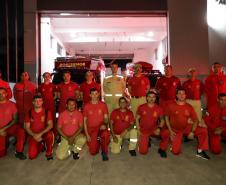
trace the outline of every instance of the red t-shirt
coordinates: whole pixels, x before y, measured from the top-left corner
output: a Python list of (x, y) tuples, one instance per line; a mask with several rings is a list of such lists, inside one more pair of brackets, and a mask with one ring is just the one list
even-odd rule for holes
[(128, 86), (132, 87), (131, 88), (131, 96), (135, 96), (139, 97), (146, 96), (146, 93), (147, 91), (150, 87), (150, 82), (148, 78), (143, 75), (139, 77), (133, 76), (133, 77), (129, 79), (128, 83)]
[(14, 97), (16, 101), (17, 108), (19, 112), (25, 112), (25, 113), (29, 111), (32, 107), (33, 96), (35, 95), (36, 90), (36, 86), (33, 82), (29, 81), (27, 81), (23, 83), (19, 83), (15, 84), (13, 91), (14, 91)]
[(163, 116), (163, 110), (160, 106), (156, 105), (152, 106), (154, 107), (149, 107), (147, 103), (144, 104), (139, 106), (137, 110), (137, 115), (141, 116), (140, 117), (140, 121), (139, 125), (140, 127), (140, 131), (143, 133), (149, 133), (156, 129), (157, 127), (157, 122), (159, 118)]
[(58, 90), (60, 93), (60, 100), (59, 109), (59, 113), (63, 112), (66, 108), (66, 102), (68, 98), (76, 98), (75, 95), (75, 91), (79, 90), (79, 88), (78, 84), (74, 82), (70, 82), (69, 84), (62, 83), (58, 85)]
[(47, 126), (47, 122), (50, 120), (52, 120), (52, 115), (50, 111), (47, 112), (47, 120), (46, 117), (46, 112), (44, 108), (43, 108), (41, 112), (38, 113), (33, 110), (35, 109), (31, 109), (30, 113), (26, 114), (25, 119), (25, 124), (29, 122), (30, 122), (30, 127), (31, 131), (35, 133), (39, 133), (44, 130)]
[(158, 79), (155, 87), (159, 92), (160, 100), (166, 101), (171, 100), (175, 100), (176, 98), (176, 89), (180, 87), (181, 85), (180, 81), (177, 77), (173, 76), (169, 78), (168, 78), (165, 76), (164, 76), (159, 79)]
[(226, 128), (226, 107), (224, 108), (219, 107), (219, 105), (215, 106), (210, 107), (208, 111), (209, 115), (204, 117), (205, 123), (207, 124), (208, 128), (210, 131), (214, 131), (216, 128), (221, 127)]
[(0, 87), (5, 88), (7, 91), (7, 98), (10, 99), (12, 98), (12, 92), (8, 82), (4, 81), (5, 80), (0, 79)]
[(218, 94), (222, 93), (226, 93), (226, 75), (217, 75), (213, 74), (209, 76), (208, 76), (205, 81), (205, 92), (207, 97), (208, 107), (208, 108), (212, 106), (212, 105), (215, 106), (217, 105), (217, 100)]
[(190, 79), (188, 80), (183, 83), (183, 87), (185, 90), (187, 99), (198, 100), (200, 100), (201, 94), (203, 90), (203, 85), (201, 81), (197, 79), (196, 79), (193, 81)]
[(87, 126), (90, 127), (100, 127), (103, 123), (104, 125), (104, 115), (109, 113), (106, 105), (104, 102), (99, 101), (97, 104), (93, 104), (89, 102), (90, 103), (85, 104), (83, 112), (84, 117), (88, 118), (87, 119)]
[(0, 103), (0, 129), (4, 127), (11, 121), (12, 121), (13, 117), (17, 112), (17, 109), (15, 103), (11, 102), (12, 101), (8, 101), (4, 103)]
[(93, 82), (89, 84), (85, 82), (80, 85), (80, 90), (83, 94), (83, 103), (88, 103), (90, 100), (90, 91), (92, 88), (96, 88), (100, 93), (100, 85), (97, 83), (93, 81)]
[(57, 90), (55, 85), (52, 83), (46, 84), (42, 83), (38, 88), (38, 90), (42, 95), (44, 103), (43, 106), (47, 109), (51, 110), (54, 109), (55, 104), (54, 103), (54, 94)]
[(83, 117), (82, 113), (76, 110), (74, 112), (70, 112), (67, 110), (66, 110), (60, 114), (58, 120), (58, 126), (66, 136), (70, 137), (74, 135), (79, 129), (83, 124)]
[(135, 120), (132, 112), (133, 111), (127, 110), (124, 112), (121, 111), (119, 107), (118, 109), (113, 110), (110, 117), (111, 122), (113, 122), (113, 130), (115, 134), (119, 135), (125, 131), (125, 130), (129, 128), (131, 124), (133, 124)]
[(190, 104), (186, 103), (183, 105), (178, 105), (176, 102), (171, 104), (166, 108), (166, 113), (165, 113), (169, 118), (170, 124), (172, 129), (179, 131), (182, 131), (187, 127), (188, 123), (188, 119), (190, 118), (194, 121), (196, 121), (198, 119), (196, 114), (193, 108)]

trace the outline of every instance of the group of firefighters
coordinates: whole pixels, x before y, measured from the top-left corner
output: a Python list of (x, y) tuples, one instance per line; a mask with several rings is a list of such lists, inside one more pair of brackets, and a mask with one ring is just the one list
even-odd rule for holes
[[(182, 142), (197, 139), (198, 143), (196, 156), (205, 159), (210, 159), (205, 151), (209, 150), (215, 154), (221, 153), (221, 140), (226, 141), (226, 76), (222, 72), (222, 67), (220, 63), (213, 63), (211, 74), (206, 78), (204, 83), (197, 78), (197, 70), (191, 67), (188, 72), (188, 80), (181, 84), (180, 80), (172, 74), (172, 66), (168, 65), (164, 68), (165, 74), (157, 80), (155, 88), (150, 88), (150, 83), (148, 78), (142, 74), (142, 65), (138, 64), (134, 64), (134, 75), (126, 82), (124, 78), (117, 74), (118, 70), (118, 66), (115, 62), (111, 65), (112, 75), (105, 77), (103, 87), (105, 102), (100, 101), (101, 86), (93, 80), (93, 73), (89, 71), (86, 74), (86, 81), (79, 85), (71, 80), (71, 75), (69, 71), (63, 72), (63, 81), (58, 85), (54, 85), (51, 81), (51, 74), (47, 72), (43, 74), (44, 82), (36, 88), (36, 85), (29, 80), (29, 75), (26, 71), (21, 74), (21, 81), (15, 84), (12, 93), (8, 83), (1, 79), (2, 72), (0, 71), (0, 157), (5, 156), (9, 145), (9, 137), (14, 136), (16, 140), (15, 144), (16, 148), (15, 157), (23, 160), (27, 158), (23, 152), (26, 139), (28, 140), (28, 155), (29, 159), (33, 159), (37, 158), (38, 154), (45, 151), (47, 160), (53, 159), (53, 145), (57, 137), (59, 142), (56, 151), (56, 157), (60, 160), (67, 159), (71, 154), (75, 160), (79, 159), (79, 154), (85, 144), (87, 144), (90, 154), (95, 156), (101, 149), (102, 161), (108, 161), (108, 145), (110, 144), (111, 153), (119, 154), (123, 145), (123, 140), (129, 141), (129, 152), (131, 156), (136, 156), (136, 149), (141, 154), (146, 154), (151, 144), (151, 138), (154, 137), (160, 138), (160, 144), (158, 152), (162, 158), (168, 157), (166, 151), (170, 143), (170, 151), (176, 155), (180, 154)], [(208, 111), (202, 115), (201, 96), (204, 92), (207, 101)], [(56, 111), (55, 100), (59, 98), (59, 108), (58, 106), (59, 117), (56, 119)], [(83, 101), (82, 111), (77, 109), (77, 103), (79, 99)], [(126, 88), (130, 97), (130, 103), (125, 96)], [(13, 93), (16, 103), (9, 100)]]

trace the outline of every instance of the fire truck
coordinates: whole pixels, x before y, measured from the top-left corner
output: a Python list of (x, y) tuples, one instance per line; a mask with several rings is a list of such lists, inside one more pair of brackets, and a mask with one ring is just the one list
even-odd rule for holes
[[(80, 56), (77, 56), (73, 57), (59, 57), (55, 59), (55, 63), (53, 77), (53, 82), (54, 84), (58, 84), (63, 81), (63, 73), (66, 71), (70, 71), (71, 75), (71, 80), (75, 82), (80, 85), (80, 84), (86, 80), (85, 77), (85, 73), (88, 71), (92, 71), (94, 75), (94, 80), (101, 85), (101, 91), (103, 91), (103, 80), (105, 76), (105, 68), (104, 61), (100, 58), (93, 58)], [(103, 92), (100, 93), (103, 95)]]
[(105, 74), (105, 68), (104, 61), (100, 58), (90, 58), (81, 56), (78, 56), (74, 57), (59, 57), (55, 59), (54, 75), (53, 82), (53, 83), (58, 84), (63, 81), (63, 75), (62, 75), (64, 71), (70, 71), (71, 73), (71, 80), (79, 84), (80, 84), (85, 81), (85, 74), (87, 71), (91, 71), (94, 73), (95, 81), (98, 83), (102, 84)]

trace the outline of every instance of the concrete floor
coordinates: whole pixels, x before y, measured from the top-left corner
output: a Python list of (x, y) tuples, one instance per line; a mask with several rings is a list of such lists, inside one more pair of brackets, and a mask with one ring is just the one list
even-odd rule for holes
[(126, 144), (123, 147), (122, 153), (118, 155), (109, 154), (110, 161), (102, 162), (100, 154), (93, 157), (89, 155), (86, 147), (82, 152), (80, 160), (74, 161), (71, 157), (64, 161), (55, 160), (47, 162), (43, 153), (35, 160), (31, 161), (31, 160), (20, 161), (14, 157), (13, 150), (11, 146), (8, 151), (8, 155), (4, 158), (0, 160), (0, 185), (75, 185), (154, 185), (222, 185), (226, 184), (226, 144), (222, 144), (224, 150), (222, 154), (217, 156), (210, 154), (211, 160), (208, 161), (195, 157), (195, 141), (183, 144), (183, 153), (178, 156), (173, 156), (169, 151), (166, 159), (161, 159), (157, 152), (159, 141), (154, 140), (148, 154), (144, 156), (138, 154), (137, 157), (130, 157)]

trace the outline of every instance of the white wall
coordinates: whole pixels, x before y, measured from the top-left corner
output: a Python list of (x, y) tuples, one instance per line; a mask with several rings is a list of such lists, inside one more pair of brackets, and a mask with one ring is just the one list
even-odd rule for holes
[(170, 56), (169, 58), (172, 65), (174, 74), (180, 77), (186, 76), (187, 71), (190, 67), (194, 67), (198, 69), (200, 75), (204, 76), (209, 73), (209, 52), (208, 31), (208, 27), (206, 19), (207, 7), (207, 1), (201, 0), (190, 0), (184, 1), (172, 0), (168, 0), (169, 17), (169, 36)]
[(36, 83), (38, 82), (38, 23), (38, 17), (36, 11), (37, 7), (36, 6), (36, 0), (24, 0), (24, 71), (27, 71), (30, 75), (31, 80)]
[(159, 48), (160, 42), (154, 42), (156, 43), (152, 43), (152, 46), (147, 48), (138, 49), (134, 51), (134, 55), (133, 62), (134, 63), (141, 61), (147, 62), (152, 64), (153, 65), (153, 69), (154, 69), (158, 70), (157, 69), (161, 71), (162, 67), (163, 67), (162, 62), (163, 61), (156, 60), (155, 55), (155, 49)]
[[(50, 18), (41, 18), (41, 74), (43, 74), (45, 72), (53, 72), (54, 66), (54, 61), (56, 57), (65, 56), (66, 56), (66, 51), (64, 46), (60, 40), (55, 36), (54, 32), (51, 27), (51, 22)], [(57, 43), (59, 43), (62, 47), (62, 54), (60, 55), (58, 54), (57, 49)], [(51, 38), (52, 36), (52, 40), (51, 42)], [(51, 43), (52, 41), (52, 45)]]

